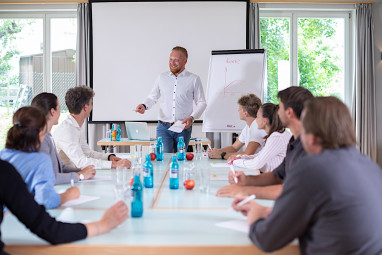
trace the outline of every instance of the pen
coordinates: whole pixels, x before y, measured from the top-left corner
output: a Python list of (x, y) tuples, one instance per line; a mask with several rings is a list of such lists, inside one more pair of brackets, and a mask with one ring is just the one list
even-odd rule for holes
[(209, 143), (208, 145), (209, 149), (212, 150), (211, 146), (210, 145)]
[(235, 174), (235, 169), (234, 171), (233, 163), (231, 163), (230, 166), (230, 168), (233, 174), (234, 180), (237, 185), (238, 181), (238, 180)]
[(256, 197), (255, 195), (251, 195), (247, 197), (243, 200), (237, 204), (237, 206), (241, 206), (252, 200), (256, 198)]
[(71, 187), (74, 187), (74, 180), (72, 178), (70, 181)]

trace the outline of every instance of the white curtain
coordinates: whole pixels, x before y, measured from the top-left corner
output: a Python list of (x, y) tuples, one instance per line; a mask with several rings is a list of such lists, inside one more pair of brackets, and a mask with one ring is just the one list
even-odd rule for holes
[(372, 4), (356, 4), (356, 28), (357, 38), (356, 42), (355, 81), (353, 93), (353, 98), (352, 111), (358, 144), (362, 153), (369, 156), (373, 161), (377, 161), (376, 122), (375, 74), (374, 57), (374, 40), (373, 35), (374, 29), (374, 25), (372, 13)]

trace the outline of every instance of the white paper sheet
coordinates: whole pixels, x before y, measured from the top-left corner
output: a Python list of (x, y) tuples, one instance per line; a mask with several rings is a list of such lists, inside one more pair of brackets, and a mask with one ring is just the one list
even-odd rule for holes
[(101, 197), (90, 196), (84, 195), (80, 195), (80, 198), (73, 200), (71, 200), (63, 204), (62, 206), (67, 207), (69, 207), (82, 204), (87, 202), (99, 199)]
[(85, 180), (80, 181), (81, 183), (84, 182), (84, 183), (87, 182), (91, 182), (106, 181), (111, 181), (112, 179), (112, 177), (110, 176), (94, 176), (93, 178)]
[(229, 168), (231, 166), (227, 163), (210, 163), (211, 167), (219, 167), (220, 168), (225, 167)]
[(182, 121), (179, 120), (175, 122), (168, 130), (178, 133), (181, 133), (186, 125), (187, 124), (182, 124)]
[(233, 220), (216, 223), (215, 225), (219, 227), (226, 228), (240, 232), (247, 233), (248, 235), (249, 231), (249, 227), (246, 219), (241, 219), (237, 220)]
[(212, 175), (210, 178), (210, 180), (215, 181), (228, 181), (228, 175)]

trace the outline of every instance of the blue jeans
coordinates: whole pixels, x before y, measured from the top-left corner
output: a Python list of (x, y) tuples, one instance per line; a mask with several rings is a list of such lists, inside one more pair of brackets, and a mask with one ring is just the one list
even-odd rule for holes
[(165, 124), (159, 123), (158, 122), (157, 129), (157, 137), (162, 137), (163, 144), (164, 148), (164, 153), (173, 153), (177, 152), (177, 145), (179, 138), (179, 137), (183, 136), (186, 147), (185, 148), (187, 149), (191, 136), (192, 130), (192, 126), (191, 126), (187, 129), (184, 130), (180, 133), (178, 133), (168, 130), (171, 127)]

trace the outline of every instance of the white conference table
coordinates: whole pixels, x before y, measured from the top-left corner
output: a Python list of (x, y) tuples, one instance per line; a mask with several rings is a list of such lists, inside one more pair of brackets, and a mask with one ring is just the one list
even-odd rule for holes
[[(120, 226), (105, 234), (64, 245), (52, 246), (30, 232), (11, 214), (6, 215), (1, 227), (2, 239), (6, 245), (5, 250), (11, 254), (59, 254), (171, 254), (210, 254), (266, 254), (253, 245), (245, 233), (216, 226), (217, 223), (237, 219), (245, 219), (242, 215), (230, 209), (233, 198), (217, 198), (215, 194), (218, 188), (227, 184), (227, 180), (217, 180), (223, 176), (227, 176), (229, 168), (223, 167), (210, 167), (211, 162), (223, 163), (223, 160), (212, 160), (205, 158), (197, 162), (191, 161), (202, 169), (210, 169), (211, 179), (208, 192), (199, 190), (197, 178), (195, 188), (191, 190), (184, 190), (181, 172), (179, 183), (179, 190), (170, 190), (168, 186), (168, 170), (171, 154), (165, 154), (163, 162), (153, 161), (154, 167), (154, 189), (144, 189), (144, 212), (142, 218), (129, 218)], [(73, 215), (64, 221), (73, 222), (86, 222), (98, 220), (106, 209), (115, 203), (113, 189), (114, 181), (99, 181), (100, 182), (77, 183), (82, 195), (96, 196), (100, 199), (78, 205), (73, 207)], [(299, 249), (296, 241), (284, 248), (271, 254), (299, 254)], [(97, 176), (110, 176), (115, 180), (115, 170), (97, 170)], [(65, 208), (61, 207), (48, 212), (55, 217), (60, 215)], [(256, 199), (258, 203), (267, 206), (272, 206), (274, 201)], [(59, 192), (65, 190), (70, 185), (57, 185), (55, 189)], [(191, 164), (185, 161), (180, 167), (181, 171), (185, 164)]]

